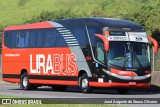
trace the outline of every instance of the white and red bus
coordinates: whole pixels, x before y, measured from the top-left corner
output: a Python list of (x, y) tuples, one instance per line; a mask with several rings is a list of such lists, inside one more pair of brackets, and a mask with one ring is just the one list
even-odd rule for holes
[(42, 22), (17, 26), (6, 27), (3, 34), (2, 53), (2, 70), (3, 80), (6, 81), (16, 83), (20, 83), (20, 86), (25, 90), (35, 89), (40, 86), (46, 85), (51, 86), (54, 90), (61, 91), (65, 90), (69, 86), (80, 86), (84, 93), (90, 92), (93, 88), (97, 87), (106, 88), (116, 88), (119, 93), (127, 93), (130, 88), (147, 88), (150, 86), (151, 76), (151, 63), (150, 40), (154, 45), (154, 52), (156, 53), (158, 50), (158, 43), (152, 37), (148, 37), (143, 27), (142, 27), (137, 24), (130, 21), (108, 18), (79, 18), (75, 19), (69, 19), (53, 21)]

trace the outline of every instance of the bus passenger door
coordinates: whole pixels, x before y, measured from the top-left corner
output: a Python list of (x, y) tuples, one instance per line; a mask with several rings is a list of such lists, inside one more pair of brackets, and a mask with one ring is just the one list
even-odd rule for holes
[(102, 69), (106, 69), (106, 65), (105, 67), (106, 63), (106, 62), (105, 58), (106, 59), (105, 55), (104, 44), (102, 40), (98, 39), (96, 42), (95, 56), (96, 60), (95, 63), (95, 67), (96, 75), (97, 75), (99, 79), (100, 76), (100, 78), (105, 76), (104, 71), (103, 73)]
[(104, 49), (104, 43), (101, 41), (97, 41), (97, 45), (96, 43), (97, 46), (96, 46), (97, 60), (104, 64), (105, 63), (105, 59), (103, 58), (105, 57), (104, 54), (105, 56)]

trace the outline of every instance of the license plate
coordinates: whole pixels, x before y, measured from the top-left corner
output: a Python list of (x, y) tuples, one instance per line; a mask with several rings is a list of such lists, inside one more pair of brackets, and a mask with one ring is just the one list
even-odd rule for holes
[(136, 82), (129, 82), (129, 85), (136, 85)]

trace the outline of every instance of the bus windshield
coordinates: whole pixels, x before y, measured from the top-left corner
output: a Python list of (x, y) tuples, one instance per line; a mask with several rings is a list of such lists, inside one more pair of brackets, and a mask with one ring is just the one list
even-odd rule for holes
[(108, 63), (112, 65), (119, 66), (125, 68), (142, 68), (150, 66), (150, 54), (149, 45), (147, 43), (135, 42), (125, 42), (111, 41), (110, 44), (110, 49), (108, 53)]

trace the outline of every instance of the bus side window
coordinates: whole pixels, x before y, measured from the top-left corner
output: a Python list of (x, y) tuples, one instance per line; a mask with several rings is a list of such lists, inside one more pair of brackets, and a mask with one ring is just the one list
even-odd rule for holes
[(56, 41), (56, 46), (59, 47), (67, 47), (68, 46), (65, 40), (64, 39), (64, 38), (61, 34), (57, 33), (57, 34), (56, 38), (57, 36)]
[(28, 48), (29, 46), (28, 47), (29, 39), (29, 32), (27, 30), (25, 33), (25, 40), (24, 47)]
[(38, 34), (37, 37), (37, 45), (36, 43), (37, 47), (42, 47), (43, 45), (43, 33), (40, 31), (38, 31), (37, 34)]
[(16, 31), (12, 31), (11, 34), (11, 48), (16, 48), (17, 46), (17, 32)]
[(11, 32), (5, 32), (4, 35), (4, 42), (5, 46), (9, 47), (10, 49), (11, 45), (11, 43), (10, 45), (11, 41), (11, 34), (10, 36)]
[(57, 34), (55, 30), (50, 30), (46, 32), (45, 41), (45, 47), (55, 47), (56, 45), (56, 40)]
[(103, 43), (104, 44), (102, 40), (94, 35), (97, 34), (102, 34), (102, 29), (101, 28), (88, 26), (88, 31), (91, 43), (94, 55), (96, 59), (103, 63), (105, 63), (105, 58), (104, 47)]
[(11, 31), (9, 32), (5, 32), (4, 35), (4, 42), (5, 46), (9, 47), (10, 48), (16, 48), (17, 34), (17, 32), (15, 31)]
[(96, 46), (97, 60), (98, 60), (103, 63), (105, 63), (104, 60), (105, 62), (104, 58), (105, 59), (104, 55), (105, 57), (104, 50), (104, 45), (103, 41), (97, 41), (97, 45), (96, 43), (97, 46)]
[(33, 47), (32, 48), (36, 47), (35, 42), (36, 44), (36, 32), (32, 31), (30, 31), (29, 34), (29, 47)]
[(25, 39), (25, 35), (23, 31), (19, 32), (18, 33), (18, 47), (21, 47), (19, 48), (24, 47)]
[(96, 45), (96, 38), (95, 34), (102, 34), (103, 33), (101, 28), (97, 27), (94, 27), (88, 26), (88, 31), (90, 38), (91, 44), (94, 48)]

